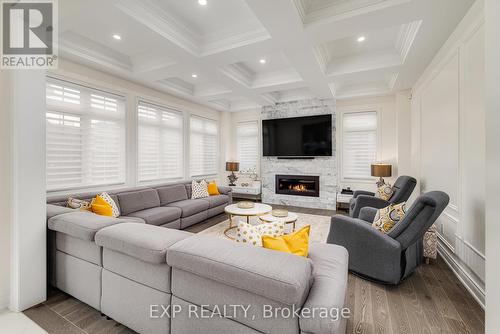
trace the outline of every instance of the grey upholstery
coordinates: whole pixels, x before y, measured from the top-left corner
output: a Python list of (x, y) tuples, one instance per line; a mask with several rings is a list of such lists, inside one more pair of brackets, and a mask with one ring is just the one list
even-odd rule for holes
[(197, 214), (201, 212), (206, 211), (209, 209), (209, 202), (203, 199), (187, 199), (189, 200), (184, 200), (171, 203), (166, 206), (171, 207), (179, 208), (182, 212), (182, 216), (180, 217), (188, 217)]
[(353, 197), (350, 202), (349, 214), (351, 217), (358, 218), (360, 211), (363, 207), (367, 207), (382, 208), (390, 205), (391, 204), (397, 204), (408, 200), (412, 193), (416, 185), (416, 179), (409, 176), (399, 176), (393, 186), (394, 193), (388, 201), (384, 200), (375, 196), (374, 192), (362, 191), (359, 190), (354, 192)]
[[(196, 235), (190, 238), (180, 241), (170, 248), (167, 257), (167, 263), (172, 267), (213, 280), (281, 302), (287, 305), (302, 304), (308, 292), (311, 282), (310, 278), (312, 267), (311, 262), (304, 258), (285, 253), (278, 252), (262, 248), (253, 247), (218, 238)], [(265, 265), (261, 262), (265, 259)]]
[(155, 207), (127, 214), (131, 217), (134, 217), (142, 219), (148, 224), (157, 226), (165, 224), (171, 222), (180, 218), (182, 212), (180, 208), (174, 207)]
[(51, 204), (47, 204), (46, 209), (46, 213), (47, 219), (49, 219), (55, 216), (60, 215), (66, 213), (70, 213), (76, 211), (76, 209), (65, 207), (58, 205)]
[(188, 199), (186, 188), (184, 184), (179, 184), (175, 185), (155, 188), (158, 192), (160, 199), (160, 205), (164, 206), (165, 205), (170, 203)]
[(188, 232), (159, 228), (148, 225), (133, 223), (127, 223), (117, 228), (110, 227), (97, 233), (95, 238), (96, 244), (105, 248), (135, 257), (143, 261), (154, 263), (164, 263), (166, 254), (169, 247), (179, 241), (188, 237), (192, 234)]
[(230, 202), (229, 201), (229, 197), (226, 195), (213, 195), (215, 196), (210, 196), (206, 198), (202, 198), (202, 200), (207, 201), (209, 204), (209, 208), (214, 208), (223, 205), (227, 205), (226, 203)]
[(116, 218), (97, 215), (89, 212), (81, 211), (76, 211), (72, 212), (54, 216), (48, 220), (48, 228), (54, 231), (63, 233), (84, 240), (93, 240), (96, 233), (102, 228), (121, 223), (126, 222), (126, 220)]
[(159, 196), (157, 191), (152, 189), (145, 189), (143, 190), (120, 193), (118, 194), (118, 198), (120, 205), (121, 211), (121, 215), (129, 215), (130, 213), (139, 211), (151, 208), (160, 206), (160, 201)]
[[(370, 222), (355, 218), (338, 215), (332, 217), (329, 236), (327, 242), (343, 246), (349, 251), (349, 270), (369, 278), (386, 283), (397, 284), (403, 279), (412, 273), (422, 259), (422, 239), (425, 233), (434, 223), (449, 203), (449, 197), (445, 192), (434, 191), (419, 196), (402, 220), (387, 234), (381, 232), (372, 227)], [(363, 212), (363, 216), (368, 215)]]

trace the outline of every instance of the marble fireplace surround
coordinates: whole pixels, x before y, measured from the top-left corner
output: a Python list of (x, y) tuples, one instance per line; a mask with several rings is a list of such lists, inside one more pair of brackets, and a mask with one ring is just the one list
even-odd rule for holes
[[(312, 159), (279, 159), (275, 157), (261, 157), (261, 163), (262, 185), (262, 201), (271, 204), (277, 204), (304, 207), (335, 210), (336, 204), (337, 178), (337, 159), (335, 137), (336, 125), (335, 104), (334, 100), (328, 99), (323, 100), (319, 99), (306, 100), (282, 103), (270, 106), (266, 106), (262, 108), (261, 116), (262, 120), (269, 119), (308, 116), (327, 114), (332, 114), (332, 143), (333, 151), (331, 157), (316, 157)], [(279, 194), (275, 194), (275, 174), (292, 175), (300, 175), (319, 176), (320, 180), (320, 197), (313, 197)]]

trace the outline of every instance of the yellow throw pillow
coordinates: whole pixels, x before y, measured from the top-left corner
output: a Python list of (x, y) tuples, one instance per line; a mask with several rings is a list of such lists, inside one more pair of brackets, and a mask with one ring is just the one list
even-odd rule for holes
[(92, 201), (91, 206), (92, 212), (93, 212), (99, 215), (108, 216), (113, 216), (113, 209), (111, 205), (99, 195), (97, 195)]
[(265, 235), (262, 236), (262, 243), (264, 248), (285, 252), (300, 256), (307, 257), (308, 255), (308, 246), (309, 242), (310, 224), (297, 231), (291, 234), (278, 237), (274, 237)]
[(210, 196), (219, 195), (220, 195), (219, 190), (218, 192), (218, 187), (215, 181), (213, 181), (208, 183), (208, 192)]

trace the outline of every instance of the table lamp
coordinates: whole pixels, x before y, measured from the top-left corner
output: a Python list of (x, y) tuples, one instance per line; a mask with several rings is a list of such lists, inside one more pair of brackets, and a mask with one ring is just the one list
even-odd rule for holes
[(239, 178), (234, 174), (234, 172), (239, 170), (239, 162), (226, 162), (226, 171), (230, 171), (231, 173), (228, 177), (230, 184), (229, 182), (229, 186), (234, 186), (237, 184), (233, 183)]
[(378, 163), (371, 165), (371, 176), (378, 177), (379, 177), (379, 181), (377, 182), (377, 186), (379, 187), (385, 184), (383, 177), (388, 177), (392, 176), (392, 165), (388, 164)]

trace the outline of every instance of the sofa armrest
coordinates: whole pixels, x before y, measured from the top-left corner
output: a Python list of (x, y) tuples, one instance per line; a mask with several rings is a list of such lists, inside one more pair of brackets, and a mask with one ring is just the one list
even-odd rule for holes
[(353, 194), (353, 198), (357, 198), (360, 195), (362, 195), (375, 196), (375, 193), (369, 191), (359, 190), (355, 190)]
[(127, 220), (104, 216), (102, 216), (89, 212), (79, 211), (67, 213), (58, 215), (53, 217), (48, 220), (48, 228), (51, 230), (69, 235), (76, 238), (89, 241), (94, 241), (95, 235), (100, 229), (123, 222), (128, 222)]
[[(342, 311), (346, 307), (348, 276), (348, 252), (344, 247), (328, 244), (315, 243), (310, 245), (309, 253), (309, 257), (313, 264), (313, 272), (312, 274), (314, 282), (309, 292), (309, 294), (302, 308), (302, 316), (299, 320), (301, 333), (322, 334), (345, 333), (347, 318), (353, 315), (344, 310), (344, 315), (342, 318)], [(328, 314), (328, 316), (321, 316), (317, 311), (323, 309), (336, 311)]]
[(47, 204), (46, 207), (46, 213), (47, 219), (49, 219), (55, 216), (62, 214), (78, 211), (75, 209), (74, 209), (58, 205), (51, 204)]
[[(327, 242), (345, 247), (348, 251), (349, 255), (349, 269), (358, 272), (369, 272), (373, 273), (372, 277), (384, 277), (391, 273), (400, 272), (400, 268), (401, 254), (402, 248), (400, 243), (386, 234), (377, 230), (368, 223), (362, 220), (341, 215), (337, 215), (331, 218), (331, 224)], [(393, 281), (396, 283), (400, 280), (400, 276)]]
[(354, 207), (350, 215), (354, 218), (358, 218), (361, 208), (365, 207), (369, 207), (378, 208), (378, 209), (383, 208), (389, 205), (389, 202), (377, 197), (366, 195), (359, 195), (355, 200)]
[(224, 194), (227, 195), (232, 192), (232, 188), (228, 186), (218, 186), (218, 190), (220, 194)]
[(378, 210), (377, 208), (369, 207), (362, 207), (359, 214), (359, 219), (363, 220), (364, 221), (372, 223), (373, 222)]

